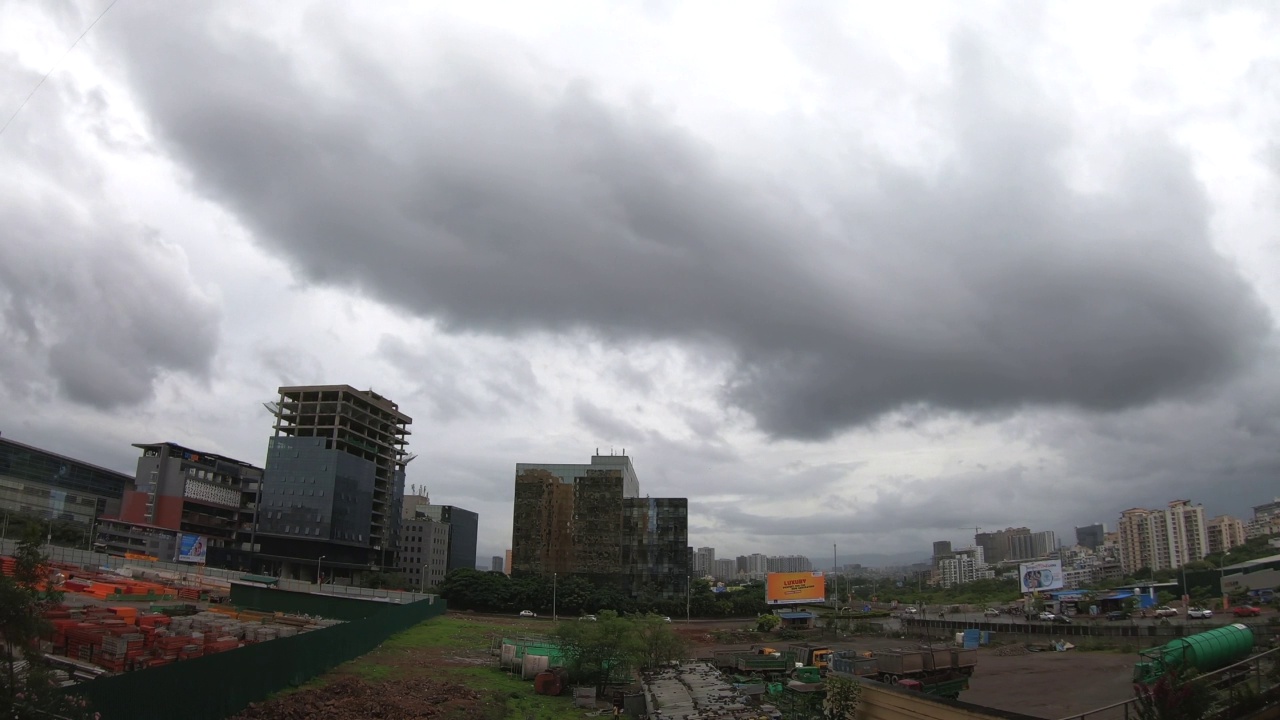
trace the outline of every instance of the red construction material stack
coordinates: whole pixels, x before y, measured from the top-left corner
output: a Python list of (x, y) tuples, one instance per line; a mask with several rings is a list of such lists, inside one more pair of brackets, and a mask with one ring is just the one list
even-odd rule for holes
[(222, 637), (215, 640), (212, 635), (206, 635), (206, 640), (204, 650), (204, 654), (211, 654), (233, 650), (239, 647), (240, 643), (235, 637)]
[(93, 662), (101, 648), (104, 637), (107, 633), (105, 629), (96, 625), (88, 623), (78, 623), (65, 629), (67, 649), (67, 656), (87, 662)]

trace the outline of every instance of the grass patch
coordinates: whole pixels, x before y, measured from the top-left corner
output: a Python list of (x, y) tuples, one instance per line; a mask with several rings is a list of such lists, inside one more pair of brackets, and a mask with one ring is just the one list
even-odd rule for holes
[(445, 674), (452, 680), (465, 684), (473, 689), (491, 692), (505, 700), (506, 713), (505, 717), (514, 720), (580, 720), (586, 711), (573, 707), (571, 698), (567, 696), (553, 697), (538, 695), (533, 692), (532, 683), (521, 679), (518, 675), (510, 674), (492, 667), (450, 667)]
[[(494, 657), (492, 663), (469, 665), (450, 664), (432, 656), (433, 652), (448, 655), (450, 651), (468, 655), (489, 648), (493, 635), (522, 635), (545, 634), (552, 628), (545, 624), (501, 624), (451, 617), (437, 617), (419, 624), (390, 638), (377, 650), (343, 665), (331, 672), (353, 674), (372, 682), (384, 680), (406, 680), (423, 677), (460, 683), (488, 696), (484, 711), (484, 720), (582, 720), (587, 711), (573, 707), (571, 696), (550, 697), (534, 694), (532, 682), (498, 669)], [(424, 653), (421, 663), (405, 665), (406, 655), (412, 658), (417, 651)], [(326, 675), (289, 692), (323, 685)], [(441, 720), (464, 720), (446, 717)]]

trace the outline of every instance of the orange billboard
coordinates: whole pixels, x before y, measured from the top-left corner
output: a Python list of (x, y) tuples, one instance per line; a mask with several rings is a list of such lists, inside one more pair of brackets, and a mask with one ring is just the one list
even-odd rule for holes
[(823, 572), (792, 572), (790, 573), (771, 573), (767, 574), (766, 593), (766, 602), (771, 605), (813, 603), (821, 603), (825, 601), (825, 577)]

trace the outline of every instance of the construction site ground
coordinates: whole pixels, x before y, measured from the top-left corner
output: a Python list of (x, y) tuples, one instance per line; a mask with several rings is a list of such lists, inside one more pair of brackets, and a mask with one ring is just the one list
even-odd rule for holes
[[(598, 713), (573, 707), (571, 698), (535, 695), (530, 682), (498, 670), (490, 648), (494, 635), (547, 634), (554, 628), (548, 621), (451, 613), (393, 637), (372, 653), (345, 664), (303, 686), (247, 709), (234, 720), (354, 720), (361, 718), (524, 720), (529, 717), (551, 720), (580, 720)], [(1132, 692), (1129, 678), (1136, 655), (1105, 652), (1024, 652), (1020, 645), (980, 649), (978, 668), (962, 701), (1054, 720), (1128, 699)], [(694, 656), (709, 658), (715, 650), (746, 649), (768, 637), (742, 631), (743, 621), (730, 621), (722, 629), (709, 622), (687, 625), (676, 623), (676, 630), (690, 642)], [(838, 640), (809, 638), (838, 649), (875, 650), (914, 646), (918, 640), (880, 637), (845, 637)], [(789, 642), (770, 639), (770, 646), (785, 646)]]

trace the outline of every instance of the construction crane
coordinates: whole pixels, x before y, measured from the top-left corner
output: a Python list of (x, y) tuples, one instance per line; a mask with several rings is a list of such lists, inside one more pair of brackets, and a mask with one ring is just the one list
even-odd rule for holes
[(977, 542), (976, 536), (984, 528), (975, 526), (973, 527), (965, 527), (959, 528), (967, 530), (972, 529), (974, 532), (974, 543), (976, 546)]

